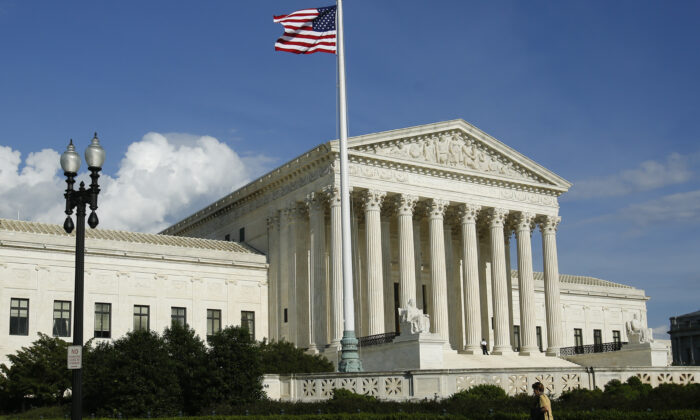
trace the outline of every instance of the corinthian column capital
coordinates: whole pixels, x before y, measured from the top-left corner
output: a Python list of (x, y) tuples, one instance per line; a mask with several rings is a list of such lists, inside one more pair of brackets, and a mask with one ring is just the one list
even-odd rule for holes
[(323, 193), (325, 194), (326, 198), (329, 203), (331, 207), (336, 206), (341, 206), (341, 199), (340, 190), (339, 186), (333, 185), (328, 185), (322, 189)]
[(317, 192), (311, 192), (306, 196), (305, 200), (305, 204), (310, 212), (319, 212), (323, 211), (325, 206), (326, 198), (325, 194)]
[(277, 230), (279, 226), (280, 218), (277, 214), (273, 214), (275, 215), (272, 215), (267, 218), (267, 222), (268, 230), (271, 231)]
[(535, 223), (535, 219), (536, 215), (532, 213), (528, 212), (521, 212), (516, 214), (513, 220), (515, 227), (517, 231), (523, 231), (528, 230), (532, 232)]
[(557, 216), (545, 216), (540, 219), (539, 224), (540, 231), (544, 234), (552, 234), (556, 233), (558, 226), (561, 221), (561, 217)]
[(448, 206), (450, 202), (448, 200), (438, 199), (432, 199), (427, 202), (427, 213), (430, 219), (443, 218)]
[(401, 194), (396, 196), (394, 204), (398, 215), (412, 215), (418, 201), (418, 196), (407, 194)]
[(462, 224), (476, 224), (476, 219), (478, 215), (481, 210), (481, 206), (472, 204), (463, 204), (458, 207), (458, 215)]
[(491, 208), (486, 212), (488, 223), (490, 227), (499, 227), (503, 228), (505, 222), (507, 218), (509, 211), (505, 209), (499, 208)]
[(368, 190), (361, 193), (360, 197), (365, 210), (366, 211), (379, 211), (386, 195), (386, 192), (381, 191), (377, 190)]

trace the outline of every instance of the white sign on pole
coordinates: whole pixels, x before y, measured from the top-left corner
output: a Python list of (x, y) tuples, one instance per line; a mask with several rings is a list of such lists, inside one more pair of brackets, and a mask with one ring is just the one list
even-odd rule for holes
[(72, 345), (68, 346), (67, 353), (67, 365), (68, 369), (72, 370), (77, 369), (82, 369), (82, 346), (78, 345)]

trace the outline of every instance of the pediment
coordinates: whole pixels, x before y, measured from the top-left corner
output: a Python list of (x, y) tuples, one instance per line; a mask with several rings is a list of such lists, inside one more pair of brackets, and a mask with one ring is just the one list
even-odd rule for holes
[(351, 152), (423, 166), (440, 167), (454, 171), (466, 172), (492, 178), (508, 179), (533, 184), (547, 185), (565, 191), (571, 186), (569, 182), (463, 120), (445, 122), (351, 138), (349, 142), (349, 151)]

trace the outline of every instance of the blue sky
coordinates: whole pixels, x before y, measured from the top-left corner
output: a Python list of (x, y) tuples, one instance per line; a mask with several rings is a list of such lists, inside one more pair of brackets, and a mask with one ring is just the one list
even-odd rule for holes
[[(350, 135), (357, 135), (461, 117), (575, 184), (561, 200), (562, 223), (558, 235), (561, 272), (590, 275), (643, 288), (651, 298), (648, 304), (650, 327), (668, 326), (668, 317), (700, 309), (700, 145), (696, 128), (700, 113), (700, 2), (602, 1), (572, 2), (513, 1), (479, 2), (451, 1), (345, 0)], [(274, 52), (273, 43), (282, 31), (271, 16), (303, 8), (333, 4), (293, 0), (261, 1), (79, 1), (69, 2), (0, 0), (0, 195), (0, 216), (61, 223), (62, 182), (56, 160), (71, 137), (82, 151), (97, 130), (108, 154), (104, 170), (105, 195), (99, 212), (104, 226), (152, 232), (186, 215), (254, 177), (336, 135), (335, 59), (329, 53), (304, 56)], [(541, 269), (541, 259), (536, 252), (535, 269)]]

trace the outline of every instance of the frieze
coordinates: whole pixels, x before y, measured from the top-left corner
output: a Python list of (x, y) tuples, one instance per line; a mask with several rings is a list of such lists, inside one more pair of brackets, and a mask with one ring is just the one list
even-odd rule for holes
[(349, 175), (354, 176), (358, 176), (386, 181), (392, 181), (404, 183), (408, 183), (410, 181), (410, 177), (408, 173), (398, 171), (386, 168), (382, 168), (351, 163), (349, 166)]
[(486, 146), (474, 138), (459, 131), (448, 131), (432, 135), (407, 138), (359, 147), (356, 150), (384, 156), (440, 165), (458, 169), (470, 170), (513, 178), (543, 183), (544, 180), (512, 161)]

